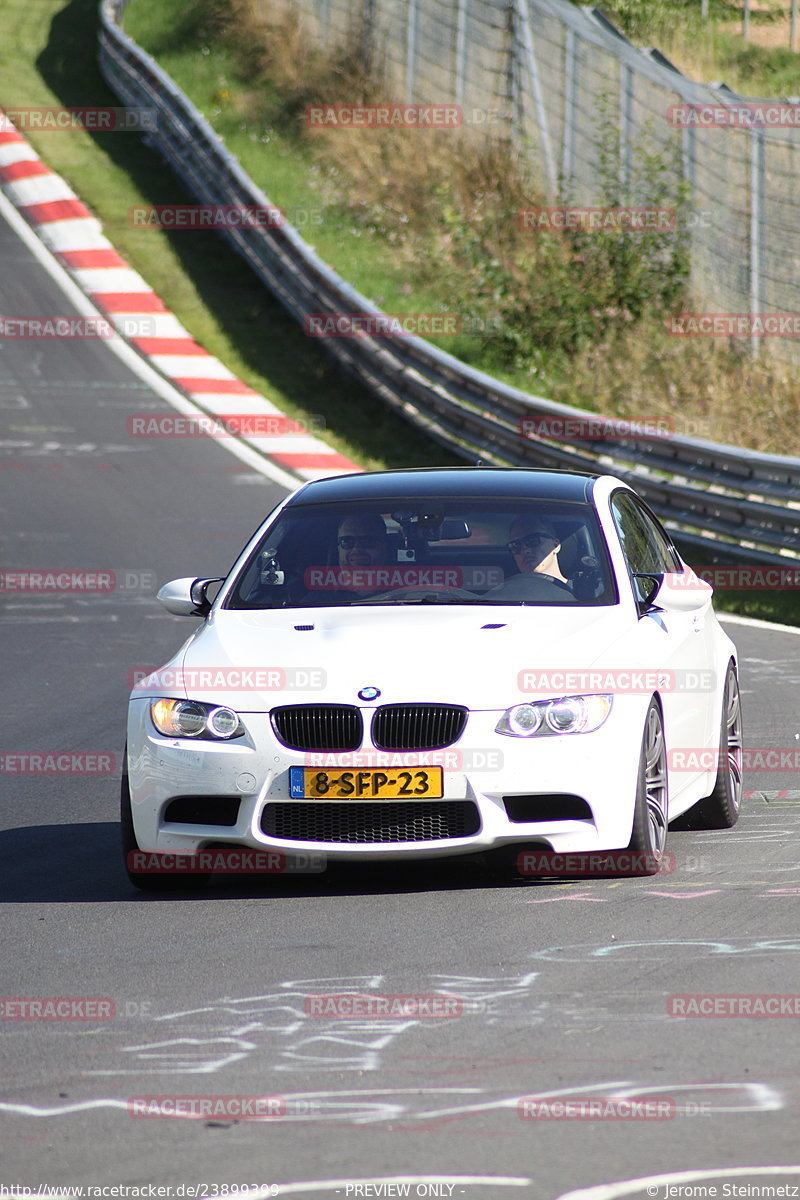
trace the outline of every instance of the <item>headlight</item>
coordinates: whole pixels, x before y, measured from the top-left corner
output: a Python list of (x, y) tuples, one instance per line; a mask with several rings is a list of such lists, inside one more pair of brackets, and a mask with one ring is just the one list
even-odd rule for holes
[(609, 695), (590, 695), (565, 697), (516, 705), (506, 710), (494, 730), (501, 734), (514, 737), (555, 736), (567, 734), (592, 732), (601, 726), (611, 711), (613, 697)]
[(228, 740), (243, 735), (245, 731), (238, 714), (229, 708), (188, 700), (160, 698), (150, 702), (150, 710), (153, 723), (160, 733), (169, 737), (186, 737), (217, 740)]

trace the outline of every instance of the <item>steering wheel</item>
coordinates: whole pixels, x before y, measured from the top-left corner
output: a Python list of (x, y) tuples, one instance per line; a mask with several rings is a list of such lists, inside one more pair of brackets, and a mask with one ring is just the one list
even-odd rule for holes
[(567, 594), (571, 602), (576, 602), (576, 596), (568, 585), (551, 576), (540, 573), (514, 575), (502, 584), (484, 593), (482, 599), (490, 601), (494, 598), (505, 600), (517, 600), (521, 602), (528, 600), (554, 601), (556, 590)]
[(413, 599), (417, 597), (422, 598), (430, 596), (440, 596), (450, 599), (477, 599), (477, 593), (461, 588), (411, 587), (401, 588), (362, 597), (364, 598), (353, 603), (369, 603), (375, 601), (381, 601), (389, 599)]

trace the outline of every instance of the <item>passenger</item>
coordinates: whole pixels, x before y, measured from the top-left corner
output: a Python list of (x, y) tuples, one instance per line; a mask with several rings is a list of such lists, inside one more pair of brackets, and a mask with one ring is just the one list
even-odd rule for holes
[(383, 518), (378, 514), (368, 514), (361, 516), (352, 516), (342, 519), (337, 527), (336, 558), (339, 570), (346, 577), (349, 572), (363, 572), (363, 586), (344, 586), (310, 590), (302, 598), (301, 603), (315, 606), (344, 605), (379, 593), (387, 589), (370, 580), (370, 568), (384, 566), (389, 562), (389, 539)]
[(386, 527), (382, 517), (377, 514), (345, 518), (339, 525), (337, 536), (338, 562), (340, 567), (357, 568), (385, 565), (388, 561), (389, 548)]

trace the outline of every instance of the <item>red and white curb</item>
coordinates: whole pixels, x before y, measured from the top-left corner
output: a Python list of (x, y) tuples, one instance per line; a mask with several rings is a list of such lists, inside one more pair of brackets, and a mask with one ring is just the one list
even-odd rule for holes
[[(0, 184), (8, 197), (113, 327), (163, 376), (211, 416), (244, 415), (267, 419), (261, 423), (278, 433), (235, 435), (281, 468), (304, 480), (361, 471), (359, 466), (306, 432), (278, 432), (283, 428), (293, 429), (297, 425), (264, 397), (237, 378), (222, 363), (197, 344), (141, 276), (129, 266), (102, 232), (102, 227), (61, 177), (47, 167), (24, 138), (0, 112)], [(129, 336), (124, 332), (146, 324), (149, 336)]]

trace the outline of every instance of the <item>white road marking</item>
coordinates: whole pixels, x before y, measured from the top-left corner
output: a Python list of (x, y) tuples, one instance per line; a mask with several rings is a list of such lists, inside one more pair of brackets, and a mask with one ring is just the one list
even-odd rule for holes
[(796, 1165), (779, 1166), (725, 1167), (717, 1169), (695, 1170), (648, 1176), (575, 1190), (560, 1195), (557, 1200), (614, 1200), (618, 1197), (629, 1195), (645, 1189), (650, 1197), (657, 1197), (659, 1188), (706, 1179), (740, 1177), (750, 1175), (765, 1175), (800, 1174), (800, 1166)]
[(768, 631), (800, 635), (800, 627), (790, 626), (768, 622), (763, 620), (725, 612), (716, 612), (718, 620), (730, 623)]
[[(0, 190), (0, 214), (17, 234), (51, 278), (82, 316), (103, 317), (103, 315), (81, 290), (20, 215), (4, 193)], [(148, 364), (121, 338), (114, 337), (104, 340), (104, 344), (141, 380), (172, 407), (184, 415), (207, 418), (208, 414), (182, 394)], [(300, 486), (300, 480), (269, 461), (235, 438), (216, 439), (218, 444), (260, 474), (290, 492)]]

